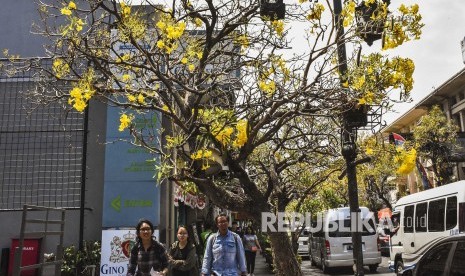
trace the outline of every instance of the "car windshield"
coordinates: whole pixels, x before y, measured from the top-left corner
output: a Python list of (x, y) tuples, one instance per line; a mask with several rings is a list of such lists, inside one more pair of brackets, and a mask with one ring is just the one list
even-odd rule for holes
[[(344, 219), (346, 220), (342, 220), (343, 224), (340, 228), (339, 226), (339, 222), (341, 221), (330, 221), (328, 227), (328, 233), (329, 237), (351, 237), (351, 232), (350, 228), (351, 224), (351, 220), (349, 219)], [(366, 236), (375, 235), (376, 233), (374, 222), (371, 218), (369, 221), (368, 219), (368, 228), (366, 224), (362, 224), (363, 226), (362, 236)]]

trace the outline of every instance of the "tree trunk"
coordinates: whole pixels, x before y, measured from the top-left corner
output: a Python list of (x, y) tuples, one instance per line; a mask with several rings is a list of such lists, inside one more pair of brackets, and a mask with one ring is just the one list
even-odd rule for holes
[(269, 234), (269, 236), (272, 248), (274, 265), (275, 271), (275, 275), (280, 276), (290, 276), (288, 275), (297, 276), (302, 276), (300, 265), (297, 261), (296, 256), (292, 249), (290, 238), (286, 232), (274, 232)]

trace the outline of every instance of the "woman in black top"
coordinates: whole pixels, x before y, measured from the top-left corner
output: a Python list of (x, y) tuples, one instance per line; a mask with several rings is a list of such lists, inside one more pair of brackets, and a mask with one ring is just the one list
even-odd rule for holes
[(137, 233), (136, 243), (131, 250), (127, 276), (150, 276), (151, 269), (158, 272), (162, 275), (166, 276), (168, 272), (168, 258), (164, 247), (152, 237), (154, 230), (153, 224), (149, 220), (141, 219), (136, 227), (136, 235)]
[(178, 241), (174, 242), (171, 247), (169, 251), (170, 276), (198, 276), (199, 274), (197, 263), (197, 256), (194, 244), (189, 241), (189, 238), (187, 228), (183, 226), (179, 226), (177, 234)]

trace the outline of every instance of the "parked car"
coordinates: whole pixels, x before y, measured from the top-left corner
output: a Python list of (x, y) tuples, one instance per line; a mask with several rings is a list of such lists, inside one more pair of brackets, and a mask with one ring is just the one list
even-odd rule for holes
[(308, 244), (309, 240), (310, 229), (311, 228), (307, 227), (301, 230), (298, 240), (298, 250), (297, 252), (299, 256), (308, 258), (309, 256), (309, 248)]
[(404, 269), (397, 273), (398, 275), (407, 276), (464, 276), (465, 274), (465, 235), (463, 234), (447, 237), (429, 247), (421, 258), (415, 263), (404, 263)]

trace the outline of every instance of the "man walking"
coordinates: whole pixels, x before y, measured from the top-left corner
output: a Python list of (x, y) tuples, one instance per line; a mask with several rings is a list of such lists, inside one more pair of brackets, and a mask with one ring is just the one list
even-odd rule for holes
[(235, 233), (228, 229), (229, 223), (228, 217), (224, 214), (220, 214), (214, 219), (219, 231), (215, 234), (211, 234), (207, 241), (201, 272), (203, 276), (215, 275), (220, 276), (228, 276), (247, 275), (244, 249), (241, 238)]

